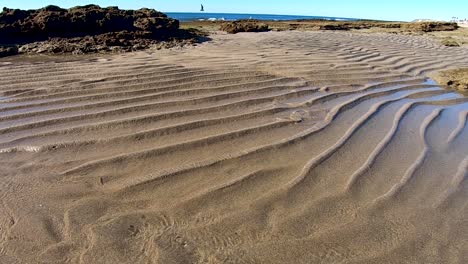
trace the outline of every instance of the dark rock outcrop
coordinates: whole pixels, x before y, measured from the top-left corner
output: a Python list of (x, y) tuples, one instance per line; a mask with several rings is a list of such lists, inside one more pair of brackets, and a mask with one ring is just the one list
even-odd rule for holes
[(4, 8), (2, 13), (0, 13), (0, 41), (4, 43), (12, 43), (38, 41), (45, 40), (52, 37), (76, 37), (97, 35), (112, 32), (128, 31), (129, 32), (136, 32), (147, 37), (149, 32), (153, 38), (162, 39), (169, 37), (179, 28), (179, 21), (169, 18), (164, 14), (151, 9), (129, 10), (121, 10), (115, 7), (102, 8), (96, 5), (89, 5), (76, 7), (67, 10), (54, 6), (48, 6), (42, 9), (25, 11), (21, 10)]
[(18, 53), (18, 47), (14, 46), (10, 47), (4, 47), (0, 46), (0, 57), (4, 57), (8, 56), (17, 55)]
[(235, 34), (241, 32), (264, 32), (269, 31), (269, 29), (268, 25), (259, 22), (258, 20), (249, 19), (247, 20), (241, 20), (229, 22), (226, 22), (222, 24), (220, 29), (227, 32), (231, 34)]
[(419, 22), (415, 23), (406, 23), (401, 25), (401, 29), (416, 32), (425, 32), (444, 31), (452, 31), (458, 29), (459, 27), (457, 23), (447, 22)]
[(281, 28), (292, 30), (296, 29), (307, 30), (359, 30), (376, 28), (380, 28), (398, 31), (399, 32), (406, 32), (421, 33), (439, 31), (452, 31), (458, 29), (457, 23), (445, 22), (415, 22), (411, 23), (403, 22), (391, 22), (367, 20), (345, 21), (313, 20), (303, 20), (273, 22), (273, 21), (264, 22), (274, 28), (283, 27)]
[(71, 38), (51, 38), (47, 41), (35, 42), (22, 45), (19, 49), (19, 53), (46, 53), (59, 54), (64, 53), (81, 54), (107, 52), (126, 52), (142, 50), (152, 47), (158, 48), (168, 48), (176, 46), (190, 45), (198, 42), (198, 36), (192, 35), (191, 37), (189, 31), (187, 36), (183, 36), (180, 38), (169, 39), (164, 41), (160, 41), (148, 38), (137, 38), (130, 32), (123, 31), (119, 32), (114, 32), (91, 36)]
[(468, 91), (468, 68), (458, 68), (460, 69), (455, 69), (447, 70), (436, 73), (431, 74), (431, 77), (439, 83), (439, 84), (448, 86), (449, 87), (456, 89), (465, 93), (467, 93)]
[[(117, 7), (102, 8), (96, 5), (88, 5), (65, 9), (55, 6), (49, 6), (36, 10), (24, 10), (4, 8), (0, 15), (0, 45), (13, 45), (24, 46), (19, 48), (20, 52), (42, 51), (47, 52), (73, 52), (77, 53), (113, 50), (119, 46), (123, 51), (141, 49), (162, 41), (172, 42), (177, 39), (193, 41), (197, 36), (179, 29), (179, 21), (168, 17), (164, 14), (153, 9), (127, 10), (122, 10)], [(13, 53), (2, 52), (0, 55)]]
[(348, 30), (352, 29), (345, 24), (327, 24), (319, 26), (319, 30)]
[(441, 42), (442, 45), (449, 47), (459, 47), (460, 45), (455, 39), (451, 37), (446, 37), (448, 38), (444, 38)]

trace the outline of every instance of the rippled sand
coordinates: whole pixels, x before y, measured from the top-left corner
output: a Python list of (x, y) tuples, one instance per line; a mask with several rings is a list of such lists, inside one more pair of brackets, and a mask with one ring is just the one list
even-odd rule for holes
[(443, 47), (427, 38), (397, 35), (320, 32), (271, 32), (258, 34), (214, 35), (214, 40), (196, 47), (179, 50), (135, 53), (83, 60), (3, 63), (0, 67), (0, 160), (0, 263), (404, 263), (468, 263), (468, 248), (468, 98), (440, 87), (425, 77), (430, 71), (468, 65), (468, 49)]

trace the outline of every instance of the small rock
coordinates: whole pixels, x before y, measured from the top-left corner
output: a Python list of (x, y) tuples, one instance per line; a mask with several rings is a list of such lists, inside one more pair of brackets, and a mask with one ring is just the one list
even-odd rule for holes
[(4, 47), (0, 46), (0, 57), (3, 57), (16, 55), (20, 52), (19, 51), (18, 47), (14, 46), (10, 47)]
[(304, 121), (309, 115), (307, 111), (301, 110), (297, 110), (299, 111), (295, 111), (290, 115), (290, 119), (296, 122), (296, 123), (300, 123)]
[(456, 40), (450, 37), (444, 39), (440, 42), (445, 46), (450, 47), (459, 47), (460, 45)]

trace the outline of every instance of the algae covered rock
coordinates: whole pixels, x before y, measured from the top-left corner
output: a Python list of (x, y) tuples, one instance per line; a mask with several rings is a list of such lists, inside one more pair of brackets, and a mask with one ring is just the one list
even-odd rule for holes
[(269, 26), (257, 20), (249, 19), (247, 20), (241, 20), (223, 23), (221, 26), (221, 30), (231, 34), (235, 34), (241, 32), (264, 32), (269, 31)]
[(432, 78), (442, 85), (446, 85), (453, 88), (464, 92), (468, 92), (468, 68), (462, 68), (458, 69), (453, 69), (439, 72), (431, 75)]
[(111, 7), (103, 8), (97, 5), (88, 5), (64, 9), (54, 5), (35, 10), (24, 10), (4, 8), (0, 15), (0, 46), (10, 47), (0, 49), (0, 56), (14, 55), (18, 53), (72, 53), (79, 54), (105, 51), (120, 52), (139, 50), (155, 46), (170, 47), (184, 45), (197, 42), (204, 37), (198, 32), (179, 29), (179, 20), (173, 19), (162, 13), (153, 9), (122, 10), (117, 7)]
[(19, 54), (18, 53), (18, 47), (14, 46), (6, 47), (0, 46), (0, 58), (3, 57), (15, 55)]
[(161, 39), (176, 33), (179, 27), (178, 21), (167, 17), (167, 15), (152, 9), (128, 10), (121, 10), (116, 7), (112, 7), (102, 8), (96, 5), (89, 5), (85, 6), (79, 6), (68, 9), (63, 9), (56, 6), (49, 6), (35, 10), (21, 10), (4, 8), (0, 15), (0, 43), (21, 43), (45, 40), (52, 37), (76, 37), (89, 36), (107, 33), (124, 31), (133, 32), (137, 34), (141, 31), (150, 32), (152, 37)]
[(441, 41), (442, 45), (450, 47), (459, 47), (460, 45), (455, 39), (451, 37), (448, 37), (446, 38)]

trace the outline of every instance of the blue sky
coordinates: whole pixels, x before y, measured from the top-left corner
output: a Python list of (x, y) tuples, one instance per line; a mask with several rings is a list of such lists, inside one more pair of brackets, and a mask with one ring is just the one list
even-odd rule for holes
[(209, 0), (165, 0), (161, 1), (153, 0), (89, 0), (85, 1), (77, 0), (0, 0), (0, 6), (27, 9), (38, 8), (48, 4), (58, 5), (62, 7), (69, 7), (93, 3), (103, 6), (118, 6), (122, 8), (136, 9), (142, 7), (147, 7), (166, 12), (174, 11), (187, 12), (199, 12), (199, 4), (203, 3), (207, 12), (244, 13), (275, 14), (309, 15), (347, 17), (392, 20), (411, 20), (419, 18), (425, 18), (447, 20), (454, 16), (468, 18), (468, 0), (346, 0), (282, 0), (241, 0), (231, 1)]

